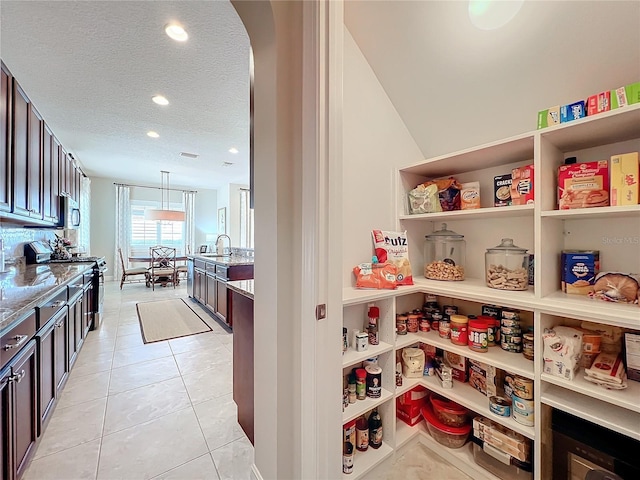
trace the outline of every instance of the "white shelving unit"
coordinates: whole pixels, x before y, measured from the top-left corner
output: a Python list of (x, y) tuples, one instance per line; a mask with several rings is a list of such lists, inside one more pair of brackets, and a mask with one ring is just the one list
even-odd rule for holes
[(354, 478), (363, 478), (363, 476), (392, 454), (394, 449), (387, 443), (384, 442), (378, 449), (369, 448), (364, 452), (354, 451), (354, 467), (352, 473), (348, 474), (343, 473), (342, 478), (345, 480), (350, 480)]
[(373, 398), (367, 397), (363, 400), (357, 400), (356, 403), (351, 404), (343, 411), (343, 424), (344, 424), (366, 413), (390, 399), (393, 398), (393, 394), (389, 391), (385, 389), (382, 389), (381, 398)]
[[(581, 372), (572, 383), (542, 373), (542, 331), (546, 327), (564, 323), (578, 324), (583, 320), (640, 331), (640, 306), (615, 304), (560, 292), (559, 258), (561, 251), (567, 249), (592, 249), (600, 251), (601, 271), (640, 272), (640, 242), (636, 241), (640, 232), (640, 205), (558, 211), (557, 206), (557, 169), (568, 156), (576, 156), (579, 162), (609, 159), (611, 155), (640, 150), (640, 104), (542, 130), (531, 132), (413, 164), (399, 170), (396, 176), (396, 195), (397, 229), (407, 231), (415, 285), (393, 290), (358, 290), (350, 286), (343, 289), (345, 324), (351, 326), (355, 309), (374, 302), (386, 313), (381, 358), (390, 370), (382, 387), (393, 393), (380, 401), (386, 417), (385, 442), (392, 452), (417, 440), (474, 478), (497, 478), (475, 464), (469, 445), (455, 451), (444, 447), (431, 438), (422, 422), (412, 428), (395, 418), (395, 398), (419, 384), (534, 440), (534, 476), (536, 480), (551, 478), (552, 459), (548, 457), (550, 437), (550, 407), (565, 411), (635, 439), (640, 439), (640, 383), (630, 381), (628, 390), (609, 391), (584, 381)], [(407, 300), (420, 293), (431, 293), (455, 302), (498, 305), (527, 311), (533, 318), (536, 337), (536, 362), (527, 361), (522, 355), (507, 353), (496, 347), (483, 354), (441, 339), (434, 331), (395, 336), (395, 314), (406, 310)], [(497, 417), (489, 412), (487, 397), (471, 387), (454, 381), (454, 389), (443, 389), (434, 378), (404, 379), (402, 387), (395, 387), (392, 376), (396, 351), (420, 341), (534, 380), (536, 427), (523, 426), (510, 418)], [(410, 215), (407, 209), (407, 192), (425, 180), (453, 175), (461, 182), (480, 181), (481, 208), (476, 210)], [(484, 281), (484, 252), (502, 239), (509, 238), (535, 255), (535, 285), (522, 293), (488, 288)], [(452, 230), (464, 235), (466, 243), (465, 281), (443, 282), (424, 279), (422, 273), (424, 236), (439, 228), (445, 221)], [(534, 205), (493, 207), (493, 176), (510, 172), (513, 167), (534, 164)], [(368, 462), (360, 467), (368, 471), (372, 468)], [(353, 479), (363, 476), (358, 473), (347, 477)]]

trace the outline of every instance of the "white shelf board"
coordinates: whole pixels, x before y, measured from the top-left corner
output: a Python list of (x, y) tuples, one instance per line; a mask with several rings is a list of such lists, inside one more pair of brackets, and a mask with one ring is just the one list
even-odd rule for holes
[(468, 442), (462, 447), (458, 449), (447, 448), (436, 441), (429, 433), (426, 429), (419, 434), (420, 442), (436, 454), (475, 480), (500, 480), (499, 478), (475, 463), (472, 451), (472, 442)]
[(394, 394), (388, 391), (389, 390), (382, 389), (381, 398), (373, 398), (367, 397), (363, 400), (356, 400), (356, 403), (350, 404), (348, 406), (343, 412), (343, 425), (387, 401), (388, 400), (393, 398)]
[(475, 171), (480, 168), (484, 169), (501, 165), (507, 165), (518, 161), (533, 160), (534, 154), (534, 131), (475, 147), (423, 161), (401, 168), (399, 171), (434, 178), (459, 174), (465, 172)]
[(370, 447), (364, 452), (362, 452), (355, 450), (354, 455), (354, 465), (352, 473), (342, 475), (343, 480), (354, 480), (360, 478), (384, 460), (393, 453), (393, 449), (387, 443), (383, 441), (382, 445), (377, 450)]
[(355, 305), (364, 303), (373, 302), (396, 297), (402, 295), (414, 293), (418, 293), (421, 291), (421, 287), (417, 285), (408, 286), (400, 286), (396, 289), (383, 289), (379, 290), (373, 289), (360, 289), (353, 287), (343, 287), (343, 306)]
[(581, 219), (618, 218), (631, 218), (640, 216), (640, 205), (629, 205), (627, 206), (614, 206), (590, 208), (585, 208), (565, 210), (550, 210), (541, 212), (541, 217), (550, 218), (561, 220)]
[(484, 279), (480, 279), (468, 278), (463, 281), (446, 281), (430, 280), (423, 277), (418, 277), (414, 276), (414, 287), (420, 287), (421, 291), (439, 295), (477, 302), (496, 304), (507, 307), (518, 308), (528, 310), (532, 310), (537, 307), (539, 303), (535, 298), (533, 288), (523, 291), (510, 291), (495, 289), (487, 287)]
[(489, 407), (489, 398), (466, 383), (462, 383), (454, 380), (452, 389), (443, 389), (436, 377), (423, 377), (422, 385), (430, 390), (450, 399), (467, 408), (509, 428), (531, 439), (535, 439), (535, 431), (534, 427), (525, 426), (517, 422), (511, 417), (504, 417), (496, 415), (490, 412)]
[(584, 372), (581, 368), (576, 375), (573, 381), (568, 381), (550, 374), (542, 373), (540, 378), (544, 381), (578, 393), (599, 399), (604, 409), (605, 402), (633, 412), (640, 413), (640, 383), (634, 381), (628, 380), (628, 388), (623, 390), (609, 390), (589, 382), (584, 379)]
[(466, 347), (453, 344), (449, 339), (442, 339), (436, 331), (422, 332), (412, 334), (422, 342), (450, 352), (485, 363), (489, 364), (498, 368), (532, 379), (534, 378), (534, 362), (526, 359), (521, 353), (513, 353), (503, 350), (500, 346), (490, 347), (488, 352), (484, 353), (476, 352)]
[(403, 215), (398, 216), (400, 220), (412, 220), (429, 221), (452, 220), (475, 219), (502, 218), (525, 217), (529, 216), (533, 218), (534, 204), (524, 205), (501, 207), (491, 207), (468, 210), (461, 210), (423, 214)]
[(608, 405), (595, 398), (571, 391), (555, 385), (547, 385), (545, 390), (541, 397), (541, 402), (558, 409), (635, 439), (640, 441), (640, 414), (614, 405)]
[(408, 378), (403, 375), (402, 378), (403, 382), (402, 386), (396, 386), (395, 393), (395, 398), (419, 385), (422, 385), (422, 377), (418, 378)]
[(633, 139), (640, 137), (640, 104), (636, 104), (563, 124), (539, 130), (544, 140), (548, 140), (564, 153)]
[(421, 419), (415, 426), (410, 426), (400, 419), (396, 417), (396, 424), (395, 447), (396, 450), (400, 448), (405, 444), (420, 434), (421, 432), (427, 434), (427, 428), (424, 419)]
[(421, 341), (417, 333), (406, 333), (408, 334), (400, 335), (396, 334), (395, 350), (398, 350), (406, 347)]
[(374, 345), (368, 344), (367, 349), (363, 351), (359, 352), (350, 347), (344, 352), (342, 361), (343, 367), (347, 367), (363, 361), (367, 359), (384, 353), (393, 350), (394, 347), (390, 344), (383, 342), (379, 342), (379, 345)]
[(563, 316), (633, 329), (640, 330), (640, 307), (636, 304), (621, 304), (593, 299), (584, 295), (579, 295), (567, 294), (560, 291), (557, 291), (540, 299), (537, 309), (544, 313)]

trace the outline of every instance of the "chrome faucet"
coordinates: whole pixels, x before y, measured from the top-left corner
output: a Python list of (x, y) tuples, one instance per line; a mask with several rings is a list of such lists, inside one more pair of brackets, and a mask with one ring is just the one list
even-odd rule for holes
[(231, 253), (231, 241), (230, 237), (226, 234), (220, 234), (216, 239), (215, 243), (216, 247), (216, 252), (219, 256), (220, 255), (224, 254), (224, 247), (219, 243), (223, 237), (227, 237), (229, 244), (229, 253)]

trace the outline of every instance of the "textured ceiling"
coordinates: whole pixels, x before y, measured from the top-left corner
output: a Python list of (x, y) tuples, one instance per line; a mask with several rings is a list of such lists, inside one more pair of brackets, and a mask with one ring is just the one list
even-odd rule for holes
[[(137, 183), (160, 184), (160, 170), (171, 171), (171, 184), (197, 188), (216, 188), (228, 183), (249, 183), (249, 40), (243, 25), (229, 1), (15, 1), (1, 0), (0, 55), (60, 140), (78, 159), (89, 176), (111, 177)], [(190, 37), (186, 43), (175, 42), (164, 34), (164, 26), (171, 21), (177, 21), (184, 25)], [(165, 95), (171, 104), (163, 108), (151, 102), (151, 97), (157, 94)], [(179, 157), (181, 151), (200, 154), (196, 160)], [(145, 136), (148, 129), (157, 131), (161, 138), (153, 139)], [(239, 154), (228, 153), (230, 147), (238, 148)], [(235, 163), (229, 167), (221, 166), (224, 161)]]

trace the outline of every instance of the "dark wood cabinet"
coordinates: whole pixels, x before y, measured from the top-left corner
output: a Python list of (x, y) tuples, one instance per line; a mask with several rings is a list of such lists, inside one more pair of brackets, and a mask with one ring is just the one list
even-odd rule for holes
[(0, 480), (9, 480), (11, 471), (13, 471), (11, 445), (11, 437), (13, 424), (12, 419), (13, 416), (11, 411), (12, 405), (9, 386), (10, 386), (11, 368), (0, 369)]
[(206, 273), (206, 301), (205, 305), (211, 312), (215, 313), (216, 309), (217, 282), (215, 274), (210, 273)]
[(216, 307), (215, 312), (221, 320), (231, 326), (230, 322), (231, 318), (228, 314), (228, 289), (226, 285), (226, 282), (222, 280), (218, 280), (216, 287)]
[(47, 124), (43, 123), (42, 175), (42, 201), (43, 219), (49, 222), (57, 223), (59, 219), (59, 155), (58, 151), (60, 145)]
[(43, 131), (43, 119), (32, 103), (29, 103), (28, 156), (27, 181), (28, 203), (28, 208), (30, 216), (34, 218), (42, 218), (42, 193), (43, 163), (42, 159)]
[(22, 215), (29, 216), (29, 202), (27, 185), (28, 173), (28, 163), (29, 99), (19, 85), (14, 80), (13, 85), (13, 97), (12, 146), (12, 169), (13, 173), (12, 178), (13, 189), (12, 194), (12, 212)]
[(234, 291), (229, 291), (232, 300), (233, 334), (233, 398), (237, 406), (238, 422), (253, 445), (254, 442), (254, 383), (253, 379), (254, 365), (254, 323), (253, 299)]
[(55, 364), (54, 368), (55, 376), (56, 391), (59, 392), (65, 384), (69, 372), (68, 365), (68, 353), (69, 349), (68, 345), (69, 327), (69, 309), (65, 306), (56, 316), (55, 327), (57, 331), (55, 335), (55, 350), (54, 354)]
[(11, 86), (12, 78), (10, 73), (3, 63), (0, 63), (0, 211), (11, 211), (11, 193), (12, 189), (11, 172), (11, 118), (12, 120), (11, 111), (12, 106), (11, 97)]
[(83, 295), (82, 292), (69, 301), (69, 314), (67, 334), (68, 336), (68, 370), (70, 371), (76, 360), (83, 342), (84, 329), (83, 306)]
[(53, 410), (53, 406), (57, 396), (56, 365), (55, 357), (57, 336), (61, 335), (56, 325), (57, 319), (51, 319), (39, 332), (36, 338), (39, 351), (39, 362), (40, 362), (38, 383), (39, 387), (39, 404), (38, 409), (40, 417), (39, 426), (39, 434), (41, 434)]

